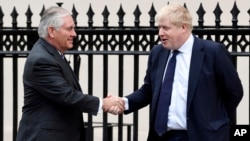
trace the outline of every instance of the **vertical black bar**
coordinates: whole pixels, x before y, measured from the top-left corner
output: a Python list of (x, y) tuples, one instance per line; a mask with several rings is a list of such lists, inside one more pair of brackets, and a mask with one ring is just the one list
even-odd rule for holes
[(131, 141), (131, 125), (127, 125), (127, 141)]
[[(93, 54), (89, 54), (88, 57), (88, 75), (89, 73), (88, 77), (89, 75), (88, 80), (88, 94), (92, 95), (93, 93)], [(93, 141), (93, 124), (92, 126), (93, 122), (93, 119), (92, 114), (88, 114), (87, 132), (86, 136), (87, 134), (86, 138), (87, 136), (87, 141)], [(93, 34), (89, 35), (89, 49), (90, 51), (93, 50), (93, 35), (91, 35)]]
[[(234, 35), (233, 33), (232, 38), (232, 52), (237, 52), (237, 35)], [(234, 110), (233, 115), (231, 123), (232, 125), (236, 125), (237, 121), (236, 117), (237, 113), (236, 108), (235, 111)], [(233, 63), (236, 69), (237, 69), (237, 56), (232, 56), (233, 60)]]
[(15, 141), (17, 132), (18, 118), (18, 109), (17, 111), (18, 107), (18, 62), (17, 58), (18, 60), (17, 56), (13, 56), (13, 141)]
[[(108, 58), (107, 54), (104, 54), (103, 57), (103, 97), (105, 98), (107, 96), (108, 80)], [(109, 136), (108, 121), (108, 117), (107, 113), (103, 113), (103, 141), (109, 141)], [(108, 50), (108, 44), (107, 46), (108, 40), (108, 34), (103, 33), (103, 50), (106, 51)], [(99, 36), (101, 35), (96, 35)]]
[[(109, 141), (113, 141), (113, 128), (112, 124), (109, 124), (108, 129), (107, 140)], [(118, 141), (120, 141), (119, 139)]]
[(79, 75), (80, 67), (81, 59), (79, 54), (75, 54), (72, 56), (74, 56), (73, 60), (74, 59), (73, 69), (74, 67), (74, 72), (79, 80)]
[[(18, 55), (13, 55), (13, 83), (12, 81), (13, 85), (13, 141), (15, 141), (17, 133), (17, 126), (18, 118), (17, 120), (18, 114), (17, 108), (18, 102), (18, 84), (17, 86), (18, 82), (18, 59), (17, 61)], [(13, 35), (13, 51), (17, 51), (18, 45), (17, 36), (19, 35)]]
[[(233, 7), (232, 11), (231, 9), (232, 17), (232, 29), (237, 29), (238, 20), (237, 17), (239, 13), (240, 12), (238, 8), (237, 9), (236, 0)], [(237, 35), (233, 34), (232, 37), (232, 52), (237, 52)], [(232, 119), (231, 123), (232, 125), (236, 125), (237, 120), (236, 118), (237, 112), (235, 108), (235, 111), (233, 113), (233, 117), (231, 117)], [(236, 69), (237, 69), (237, 56), (233, 56), (233, 62)]]
[[(3, 55), (0, 55), (0, 127), (1, 125), (0, 130), (0, 140), (3, 141), (3, 136), (4, 130), (3, 132), (4, 127), (3, 123), (4, 119), (3, 114), (4, 116), (4, 100), (3, 102), (4, 96), (4, 77), (3, 79), (4, 74), (3, 61)], [(3, 36), (1, 33), (0, 38), (0, 51), (3, 51), (3, 46), (4, 48), (3, 41)]]
[[(119, 54), (118, 65), (118, 72), (119, 78), (117, 79), (119, 79), (118, 86), (119, 90), (118, 88), (118, 95), (121, 97), (123, 97), (124, 81), (124, 56), (123, 54)], [(123, 140), (123, 115), (119, 115), (118, 118), (118, 140), (121, 141)], [(122, 52), (124, 51), (123, 35), (121, 32), (119, 35), (119, 51)]]
[[(17, 79), (17, 72), (13, 72), (13, 130), (12, 128), (13, 132), (13, 141), (15, 140), (17, 132), (17, 87), (16, 83)], [(11, 15), (13, 20), (12, 23), (12, 30), (16, 32), (13, 33), (17, 32), (18, 27), (17, 26), (17, 20), (18, 14), (14, 6), (14, 9)], [(18, 45), (18, 39), (17, 41), (18, 34), (12, 34), (13, 36), (13, 49), (11, 50), (16, 51), (17, 51)], [(17, 63), (17, 56), (13, 55), (13, 69), (16, 69)]]
[[(136, 54), (134, 56), (134, 90), (135, 92), (138, 88), (139, 76), (139, 56), (140, 55)], [(137, 110), (136, 112), (134, 112), (133, 122), (134, 124), (134, 130), (133, 141), (138, 141), (138, 120), (139, 116), (138, 118), (139, 115)], [(136, 34), (134, 36), (134, 51), (139, 51), (139, 36), (140, 35)]]
[(93, 141), (94, 140), (93, 137), (94, 137), (93, 134), (94, 128), (92, 127), (88, 127), (88, 123), (84, 123), (87, 125), (84, 130), (85, 130), (85, 140), (88, 141)]
[[(149, 27), (151, 28), (151, 32), (152, 32), (154, 33), (150, 34), (150, 44), (149, 48), (151, 48), (148, 50), (151, 50), (154, 46), (158, 44), (158, 37), (159, 39), (158, 32), (158, 28), (154, 28), (153, 26)], [(150, 128), (151, 115), (150, 117), (151, 108), (151, 105), (149, 105), (149, 114), (148, 112), (149, 121), (148, 124)]]
[[(79, 75), (80, 67), (81, 59), (79, 54), (73, 54), (73, 68), (74, 72), (76, 75), (79, 80)], [(79, 36), (77, 34), (76, 38), (74, 38), (73, 46), (72, 50), (73, 50), (77, 51), (78, 49)]]

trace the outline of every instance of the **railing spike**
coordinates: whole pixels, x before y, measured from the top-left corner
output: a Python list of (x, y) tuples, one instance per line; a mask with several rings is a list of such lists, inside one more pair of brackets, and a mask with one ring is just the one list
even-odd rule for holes
[(108, 18), (110, 14), (108, 9), (106, 5), (105, 6), (104, 11), (102, 13), (104, 19), (103, 20), (103, 24), (106, 29), (108, 26), (108, 22), (109, 24)]
[(141, 12), (139, 6), (137, 5), (135, 10), (134, 13), (135, 19), (134, 24), (135, 22), (135, 27), (138, 28), (140, 23), (140, 18)]
[(203, 7), (202, 3), (200, 3), (200, 6), (196, 13), (198, 14), (198, 22), (199, 26), (198, 24), (199, 28), (202, 28), (204, 25), (203, 26), (204, 22), (204, 16), (206, 12)]
[(223, 12), (220, 7), (219, 5), (219, 1), (216, 6), (216, 7), (213, 12), (215, 16), (215, 20), (216, 28), (219, 28), (220, 26), (221, 18), (220, 17)]
[(31, 28), (32, 21), (31, 18), (33, 14), (30, 8), (30, 5), (29, 5), (27, 10), (25, 14), (27, 18), (27, 23), (26, 21), (27, 25), (27, 28)]
[(150, 27), (154, 27), (155, 21), (155, 16), (157, 13), (154, 7), (153, 2), (149, 12), (148, 13), (150, 17), (150, 22), (149, 20), (150, 24)]
[(78, 13), (76, 9), (74, 3), (73, 5), (72, 12), (72, 16), (76, 26), (77, 26), (77, 19)]
[(234, 5), (231, 11), (230, 11), (232, 15), (232, 24), (235, 29), (237, 27), (238, 19), (238, 17), (237, 19), (239, 12), (240, 14), (240, 11), (237, 6), (236, 2), (235, 0)]
[(123, 27), (124, 21), (124, 17), (125, 13), (122, 7), (122, 5), (120, 5), (120, 7), (117, 13), (117, 14), (119, 18), (119, 22), (118, 20), (119, 27)]
[(95, 13), (94, 12), (92, 9), (91, 4), (90, 5), (87, 13), (88, 19), (88, 24), (89, 28), (92, 28), (93, 26), (93, 17)]
[(12, 22), (12, 26), (13, 28), (17, 28), (17, 20), (18, 14), (15, 7), (14, 6), (12, 13), (11, 12)]

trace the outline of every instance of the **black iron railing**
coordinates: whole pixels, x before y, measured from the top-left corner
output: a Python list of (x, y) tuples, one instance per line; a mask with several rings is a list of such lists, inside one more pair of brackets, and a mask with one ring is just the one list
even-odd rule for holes
[[(153, 3), (148, 13), (150, 18), (149, 26), (140, 26), (140, 17), (141, 13), (138, 5), (133, 13), (134, 15), (134, 26), (124, 26), (124, 20), (123, 18), (125, 14), (121, 5), (117, 13), (118, 19), (118, 26), (113, 27), (109, 26), (109, 12), (107, 6), (102, 13), (103, 17), (103, 26), (93, 26), (94, 21), (93, 20), (94, 13), (91, 6), (91, 4), (87, 12), (88, 20), (88, 26), (85, 27), (77, 26), (77, 20), (78, 13), (74, 5), (72, 11), (76, 26), (77, 37), (75, 40), (73, 49), (65, 53), (74, 57), (72, 64), (75, 73), (79, 76), (80, 67), (82, 66), (82, 62), (81, 57), (87, 59), (87, 67), (83, 69), (88, 76), (87, 81), (88, 85), (88, 89), (87, 93), (93, 94), (94, 65), (94, 60), (96, 56), (101, 56), (101, 61), (103, 66), (102, 77), (103, 75), (102, 87), (103, 97), (107, 97), (110, 71), (108, 67), (111, 63), (110, 59), (113, 55), (117, 57), (117, 63), (113, 67), (117, 69), (118, 74), (116, 82), (117, 82), (119, 96), (124, 96), (124, 86), (128, 84), (124, 84), (124, 63), (128, 56), (132, 58), (131, 67), (133, 70), (133, 85), (132, 83), (133, 90), (137, 90), (139, 87), (140, 58), (149, 54), (150, 51), (154, 45), (159, 43), (158, 31), (154, 20), (156, 13)], [(6, 58), (11, 58), (12, 68), (13, 99), (13, 140), (15, 140), (18, 124), (18, 115), (22, 114), (18, 112), (18, 97), (20, 92), (18, 90), (18, 74), (19, 70), (18, 66), (20, 58), (26, 58), (35, 41), (38, 39), (37, 32), (37, 27), (32, 27), (32, 11), (29, 6), (26, 13), (26, 27), (18, 27), (17, 17), (18, 13), (14, 7), (11, 14), (12, 18), (12, 27), (4, 27), (3, 24), (4, 11), (2, 11), (0, 4), (0, 95), (0, 126), (0, 140), (3, 141), (4, 131), (3, 121), (4, 121), (4, 82), (5, 84), (4, 75), (4, 63)], [(198, 19), (198, 24), (194, 28), (193, 33), (202, 38), (223, 43), (233, 56), (236, 69), (237, 67), (237, 62), (239, 57), (247, 57), (249, 61), (250, 51), (249, 53), (250, 43), (250, 26), (239, 26), (237, 17), (240, 12), (235, 1), (231, 11), (232, 17), (232, 25), (226, 26), (220, 24), (220, 16), (222, 11), (218, 2), (214, 11), (215, 19), (215, 25), (208, 26), (204, 25), (204, 15), (206, 13), (201, 3), (197, 11)], [(103, 141), (112, 141), (113, 133), (113, 129), (117, 127), (118, 133), (118, 140), (122, 141), (124, 136), (124, 127), (127, 127), (127, 140), (138, 141), (138, 112), (133, 112), (133, 122), (129, 124), (124, 123), (123, 115), (117, 116), (119, 122), (115, 123), (109, 122), (107, 113), (103, 113), (102, 122), (96, 124), (93, 120), (92, 115), (88, 115), (88, 120), (86, 124), (86, 131), (89, 135), (86, 141), (92, 141), (94, 136), (94, 130), (97, 128), (103, 128)], [(45, 8), (43, 7), (40, 14), (42, 14)], [(58, 3), (58, 6), (62, 6), (62, 3)], [(244, 92), (248, 94), (250, 92)], [(247, 108), (249, 110), (249, 104)]]

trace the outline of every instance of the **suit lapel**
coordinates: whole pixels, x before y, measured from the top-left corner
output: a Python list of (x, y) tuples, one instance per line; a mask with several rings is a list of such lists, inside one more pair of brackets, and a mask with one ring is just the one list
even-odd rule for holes
[(170, 53), (170, 51), (165, 49), (163, 49), (165, 50), (161, 52), (159, 56), (159, 63), (158, 61), (159, 65), (159, 68), (157, 72), (157, 74), (160, 74), (155, 76), (157, 76), (156, 80), (158, 81), (156, 83), (158, 84), (156, 85), (160, 87), (157, 89), (157, 97), (158, 97), (161, 87), (162, 83), (163, 75), (164, 77), (165, 68), (167, 63), (168, 57)]
[[(162, 81), (165, 69), (169, 54), (170, 54), (170, 50), (164, 49), (162, 49), (164, 50), (160, 52), (162, 53), (157, 54), (159, 59), (157, 63), (158, 63), (159, 68), (157, 70), (156, 79), (155, 79), (156, 81), (154, 87), (155, 85), (155, 91), (153, 97), (151, 107), (152, 105), (152, 113), (156, 112), (156, 109), (160, 92), (161, 87), (162, 85)], [(152, 116), (155, 114), (150, 115)]]
[(62, 57), (56, 49), (44, 40), (44, 39), (41, 38), (39, 39), (44, 48), (58, 61), (60, 66), (61, 66), (62, 70), (62, 72), (66, 81), (74, 88), (78, 90), (81, 90), (81, 88), (79, 84), (78, 80), (75, 74), (70, 66), (66, 60), (62, 58)]
[(200, 39), (194, 36), (194, 42), (192, 54), (190, 66), (189, 80), (188, 85), (188, 89), (187, 106), (187, 112), (189, 111), (192, 99), (193, 98), (198, 81), (200, 72), (201, 72), (202, 66), (204, 59), (203, 45), (201, 43)]
[(72, 69), (67, 60), (64, 58), (65, 59), (61, 59), (62, 65), (64, 67), (61, 67), (65, 69), (63, 70), (65, 78), (69, 81), (70, 81), (70, 84), (73, 84), (74, 88), (78, 90), (81, 90), (81, 88), (78, 82), (78, 80), (76, 76), (74, 71)]

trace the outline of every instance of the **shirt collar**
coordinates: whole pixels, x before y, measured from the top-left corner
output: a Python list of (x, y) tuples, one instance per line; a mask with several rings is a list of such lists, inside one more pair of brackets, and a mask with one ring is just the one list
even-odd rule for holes
[(178, 50), (183, 53), (191, 53), (192, 51), (194, 40), (194, 38), (192, 34), (191, 33), (189, 37), (186, 41)]

